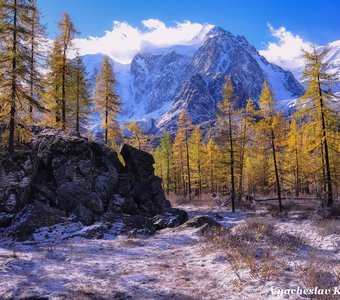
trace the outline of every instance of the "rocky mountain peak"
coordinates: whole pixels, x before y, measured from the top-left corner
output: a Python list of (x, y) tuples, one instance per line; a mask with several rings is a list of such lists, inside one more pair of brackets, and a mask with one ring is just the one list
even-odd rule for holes
[(149, 49), (136, 55), (129, 66), (121, 66), (113, 61), (118, 83), (117, 90), (122, 99), (124, 115), (120, 118), (124, 121), (154, 119), (156, 128), (152, 128), (153, 131), (161, 130), (174, 127), (181, 108), (187, 109), (192, 120), (197, 124), (202, 122), (214, 120), (216, 113), (216, 104), (222, 100), (222, 88), (226, 76), (231, 76), (235, 89), (236, 107), (244, 106), (248, 97), (258, 101), (264, 81), (268, 82), (274, 93), (275, 98), (283, 103), (296, 98), (303, 94), (303, 88), (291, 73), (269, 62), (242, 36), (236, 36), (220, 27), (214, 27), (206, 35), (201, 44), (190, 47), (189, 46), (164, 48), (155, 50)]

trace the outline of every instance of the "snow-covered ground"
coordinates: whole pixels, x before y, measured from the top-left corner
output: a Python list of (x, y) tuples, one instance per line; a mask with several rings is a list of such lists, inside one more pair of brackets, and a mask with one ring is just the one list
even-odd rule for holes
[[(340, 241), (337, 235), (322, 236), (310, 220), (279, 218), (274, 221), (276, 231), (289, 233), (296, 236), (303, 235), (304, 244), (292, 252), (284, 250), (277, 254), (287, 263), (280, 278), (265, 281), (248, 277), (245, 270), (241, 275), (243, 279), (239, 282), (224, 253), (217, 248), (211, 247), (206, 238), (201, 235), (199, 229), (187, 228), (164, 229), (152, 236), (126, 235), (117, 236), (113, 233), (99, 240), (90, 240), (78, 237), (62, 240), (44, 239), (42, 233), (35, 235), (35, 241), (23, 242), (14, 242), (2, 237), (0, 241), (0, 299), (17, 299), (35, 296), (51, 299), (238, 299), (307, 299), (302, 297), (285, 295), (277, 297), (271, 295), (271, 287), (284, 288), (303, 286), (296, 272), (298, 265), (305, 264), (312, 252), (318, 256), (339, 262), (340, 256), (339, 251)], [(245, 224), (245, 220), (254, 216), (255, 212), (239, 212), (232, 214), (224, 208), (207, 208), (184, 206), (190, 216), (205, 214), (217, 220), (232, 231)], [(55, 228), (56, 233), (61, 229)]]

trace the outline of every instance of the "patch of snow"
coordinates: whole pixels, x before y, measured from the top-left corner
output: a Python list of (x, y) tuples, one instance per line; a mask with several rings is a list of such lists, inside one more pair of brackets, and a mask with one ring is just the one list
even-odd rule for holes
[[(152, 236), (134, 235), (109, 236), (99, 240), (89, 240), (77, 237), (66, 239), (59, 239), (79, 231), (79, 225), (75, 224), (64, 225), (65, 230), (59, 225), (55, 225), (52, 231), (57, 232), (53, 239), (48, 227), (35, 234), (34, 242), (14, 242), (5, 238), (0, 239), (0, 295), (5, 299), (15, 299), (33, 296), (48, 297), (52, 299), (83, 299), (87, 297), (110, 299), (118, 298), (135, 299), (224, 299), (232, 300), (247, 299), (286, 299), (285, 295), (274, 298), (270, 292), (271, 287), (294, 286), (300, 282), (291, 273), (292, 281), (288, 283), (282, 281), (249, 279), (241, 290), (235, 285), (236, 277), (223, 253), (217, 251), (203, 252), (204, 240), (196, 229), (188, 228), (180, 230), (173, 228), (164, 229)], [(339, 237), (334, 235), (322, 237), (317, 233), (316, 227), (307, 220), (275, 220), (275, 231), (305, 236), (308, 241), (308, 245), (295, 252), (294, 261), (289, 261), (287, 267), (294, 268), (294, 263), (303, 263), (308, 255), (314, 251), (333, 260), (339, 259)], [(207, 215), (214, 218), (225, 226), (235, 228), (255, 212), (238, 212), (234, 214), (221, 207), (214, 208), (182, 206), (187, 209), (190, 216)], [(124, 225), (118, 222), (112, 226), (117, 230)], [(51, 240), (46, 244), (45, 234), (50, 234)], [(242, 271), (241, 277), (248, 275)]]

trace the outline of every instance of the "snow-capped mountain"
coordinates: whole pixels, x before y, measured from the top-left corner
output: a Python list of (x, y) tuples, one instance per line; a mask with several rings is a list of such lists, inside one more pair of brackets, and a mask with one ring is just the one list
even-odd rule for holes
[(331, 74), (332, 74), (336, 75), (337, 79), (337, 83), (332, 86), (332, 89), (340, 99), (340, 40), (338, 40), (331, 43), (330, 43), (326, 46), (329, 50), (329, 52), (325, 60), (328, 64), (328, 69), (327, 71)]
[(328, 71), (335, 74), (335, 73), (339, 73), (340, 65), (340, 40), (338, 40), (328, 44), (329, 45), (325, 46), (329, 48), (329, 52), (326, 58), (326, 61), (329, 65), (329, 69)]
[(298, 97), (303, 94), (303, 88), (289, 71), (285, 71), (281, 68), (268, 62), (264, 57), (260, 56), (256, 49), (248, 43), (244, 37), (239, 36), (235, 36), (221, 28), (216, 27), (208, 33), (201, 46), (194, 55), (188, 67), (187, 72), (188, 80), (182, 87), (169, 111), (160, 117), (156, 124), (161, 128), (169, 128), (173, 127), (181, 109), (186, 109), (194, 123), (200, 123), (214, 118), (216, 114), (216, 103), (222, 100), (222, 89), (226, 76), (231, 76), (235, 88), (235, 92), (237, 99), (236, 107), (240, 107), (245, 105), (247, 98), (251, 97), (253, 100), (257, 101), (261, 92), (262, 87), (265, 80), (269, 83), (277, 100), (284, 100)]
[[(137, 54), (129, 65), (123, 65), (112, 61), (113, 68), (117, 78), (117, 91), (121, 98), (124, 114), (120, 117), (122, 121), (135, 120), (154, 120), (157, 127), (163, 129), (173, 128), (180, 110), (186, 109), (195, 125), (215, 118), (217, 103), (222, 100), (222, 89), (226, 76), (231, 76), (235, 87), (235, 92), (237, 99), (235, 106), (240, 107), (244, 105), (248, 96), (257, 101), (261, 92), (262, 86), (265, 79), (273, 89), (276, 99), (285, 103), (289, 99), (296, 98), (303, 94), (303, 88), (290, 72), (268, 62), (254, 47), (250, 45), (244, 37), (233, 35), (220, 27), (214, 27), (206, 36), (200, 45), (171, 47)], [(104, 55), (97, 54), (84, 56), (84, 61), (93, 83)]]

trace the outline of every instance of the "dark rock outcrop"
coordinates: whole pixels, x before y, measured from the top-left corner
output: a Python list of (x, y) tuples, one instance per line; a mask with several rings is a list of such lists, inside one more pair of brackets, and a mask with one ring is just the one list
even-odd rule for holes
[(93, 213), (83, 205), (79, 205), (73, 212), (74, 216), (74, 221), (79, 222), (80, 222), (85, 225), (91, 225), (94, 221), (95, 218)]
[(189, 219), (189, 220), (179, 227), (179, 229), (193, 228), (197, 228), (199, 232), (203, 234), (213, 229), (220, 229), (224, 227), (219, 223), (213, 219), (207, 216), (203, 215), (199, 216), (195, 216)]
[(153, 168), (154, 161), (153, 156), (143, 151), (134, 148), (126, 144), (122, 147), (121, 154), (126, 164), (125, 168), (128, 174), (130, 174), (130, 180), (132, 179), (133, 184), (131, 190), (133, 199), (135, 199), (137, 206), (143, 211), (150, 212), (153, 214), (163, 211), (165, 209), (170, 208), (170, 203), (166, 199), (163, 191), (161, 187), (161, 179), (154, 176), (154, 166)]
[(23, 239), (33, 234), (36, 229), (53, 225), (57, 223), (61, 223), (66, 221), (66, 214), (60, 210), (53, 208), (38, 201), (35, 202), (26, 206), (15, 218), (12, 222), (12, 226), (10, 227), (8, 232), (10, 235), (19, 239)]
[[(103, 145), (91, 141), (78, 135), (74, 135), (50, 129), (46, 129), (36, 135), (24, 151), (20, 150), (12, 154), (4, 152), (0, 153), (0, 211), (4, 216), (0, 225), (4, 227), (10, 225), (8, 229), (14, 236), (30, 236), (38, 227), (49, 226), (62, 221), (66, 217), (70, 220), (90, 225), (99, 220), (107, 213), (142, 216), (148, 220), (143, 223), (149, 231), (154, 231), (151, 218), (163, 213), (171, 207), (163, 192), (161, 185), (161, 179), (154, 175), (154, 159), (150, 154), (127, 145), (123, 145), (121, 152), (125, 165), (121, 163), (116, 152)], [(128, 227), (133, 228), (133, 217), (130, 217)], [(6, 216), (15, 216), (12, 222)], [(142, 224), (136, 224), (136, 228), (141, 229)]]
[(174, 208), (170, 208), (163, 213), (156, 216), (152, 219), (153, 221), (153, 225), (157, 231), (158, 230), (165, 228), (171, 228), (176, 227), (184, 223), (188, 220), (188, 216), (186, 212), (182, 210)]

